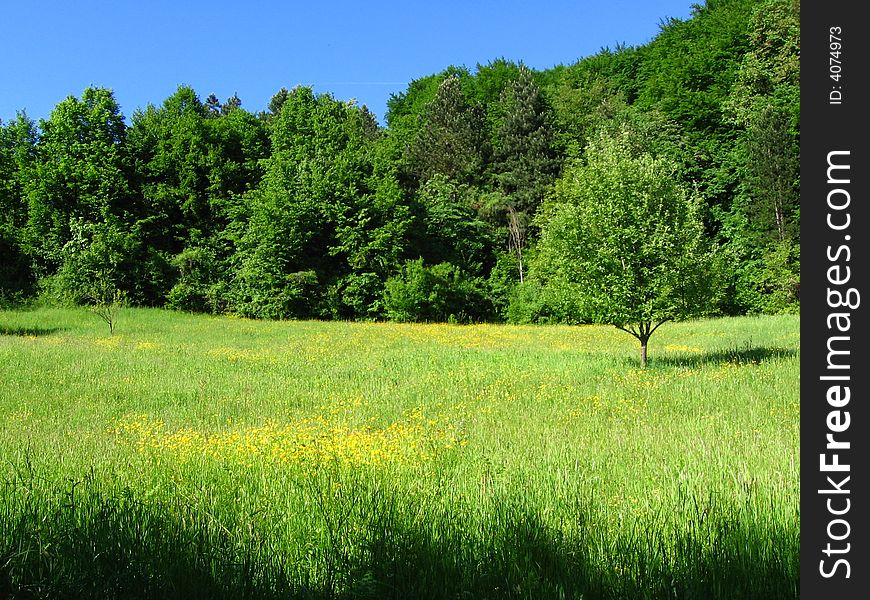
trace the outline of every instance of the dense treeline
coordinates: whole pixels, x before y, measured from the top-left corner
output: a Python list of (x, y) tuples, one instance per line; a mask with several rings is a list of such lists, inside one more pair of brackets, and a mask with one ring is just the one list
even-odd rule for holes
[(709, 0), (688, 19), (663, 22), (659, 36), (644, 46), (607, 49), (574, 64), (537, 72), (503, 59), (469, 70), (458, 66), (415, 81), (389, 102), (384, 128), (367, 109), (303, 87), (279, 90), (264, 112), (249, 113), (235, 96), (222, 103), (212, 95), (204, 101), (184, 85), (160, 105), (134, 111), (128, 125), (111, 91), (91, 88), (59, 103), (48, 119), (35, 124), (23, 114), (0, 127), (0, 300), (11, 303), (32, 298), (88, 304), (118, 291), (135, 304), (267, 318), (446, 320), (583, 321), (587, 315), (548, 280), (555, 244), (539, 249), (539, 240), (558, 235), (547, 218), (565, 198), (582, 197), (578, 174), (604, 140), (620, 137), (631, 156), (649, 156), (667, 167), (677, 183), (701, 198), (705, 237), (719, 248), (720, 289), (714, 310), (728, 314), (797, 310), (799, 292), (799, 4), (797, 0)]

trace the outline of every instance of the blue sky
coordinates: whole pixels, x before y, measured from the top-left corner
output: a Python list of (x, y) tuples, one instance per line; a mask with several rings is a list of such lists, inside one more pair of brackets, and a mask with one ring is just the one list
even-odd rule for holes
[(79, 97), (87, 86), (111, 87), (128, 120), (136, 108), (159, 104), (182, 84), (191, 85), (202, 99), (214, 92), (222, 101), (236, 92), (247, 110), (262, 111), (279, 88), (305, 84), (344, 100), (353, 98), (368, 106), (382, 122), (390, 94), (402, 92), (411, 80), (434, 73), (451, 64), (470, 67), (502, 57), (540, 69), (573, 62), (608, 46), (644, 44), (656, 35), (663, 18), (689, 18), (692, 0), (542, 1), (481, 1), (405, 2), (328, 0), (324, 3), (246, 0), (197, 2), (154, 0), (75, 0), (58, 1), (0, 2), (0, 119), (7, 121), (23, 108), (31, 119), (47, 118), (55, 105), (70, 94)]

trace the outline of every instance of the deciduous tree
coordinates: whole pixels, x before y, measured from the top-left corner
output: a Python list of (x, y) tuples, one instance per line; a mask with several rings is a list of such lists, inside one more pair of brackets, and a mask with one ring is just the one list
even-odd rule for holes
[(611, 324), (633, 335), (640, 343), (640, 365), (646, 367), (648, 341), (653, 333), (665, 322), (702, 315), (711, 308), (716, 295), (714, 278), (715, 254), (707, 247), (697, 199), (673, 177), (676, 166), (666, 160), (633, 151), (629, 131), (614, 136), (602, 135), (587, 146), (584, 161), (571, 165), (557, 184), (555, 197), (544, 206), (540, 220), (542, 234), (533, 268), (534, 275), (553, 293), (566, 296), (576, 303), (578, 320)]
[(36, 129), (34, 123), (23, 114), (19, 114), (15, 120), (5, 124), (0, 120), (0, 257), (0, 302), (11, 299), (18, 299), (30, 291), (34, 282), (24, 236), (22, 234), (28, 218), (28, 203), (24, 192), (32, 167), (36, 142)]
[(87, 88), (80, 99), (71, 96), (59, 103), (48, 120), (40, 121), (41, 134), (36, 149), (36, 160), (25, 190), (30, 204), (26, 235), (41, 276), (53, 274), (61, 264), (61, 251), (71, 236), (70, 224), (75, 218), (94, 223), (113, 217), (128, 223), (131, 211), (130, 164), (125, 144), (127, 131), (123, 116), (111, 90), (99, 88)]

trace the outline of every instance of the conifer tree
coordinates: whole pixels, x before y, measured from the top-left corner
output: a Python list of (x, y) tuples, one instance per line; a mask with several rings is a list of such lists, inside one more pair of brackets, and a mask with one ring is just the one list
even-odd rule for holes
[(505, 87), (501, 95), (502, 119), (496, 135), (498, 142), (494, 152), (493, 176), (497, 188), (501, 193), (495, 197), (502, 206), (491, 207), (497, 215), (502, 216), (508, 231), (507, 242), (508, 250), (515, 256), (520, 283), (524, 277), (523, 254), (526, 245), (529, 222), (558, 174), (560, 162), (554, 147), (554, 133), (549, 117), (549, 109), (541, 92), (528, 69), (521, 66), (518, 77)]
[(471, 183), (480, 179), (489, 153), (484, 110), (481, 106), (469, 103), (464, 96), (459, 77), (450, 75), (440, 85), (435, 97), (425, 110), (418, 135), (408, 150), (408, 159), (412, 171), (421, 183), (439, 174), (460, 183)]
[(496, 182), (514, 210), (521, 213), (533, 214), (542, 200), (547, 188), (554, 182), (559, 170), (559, 159), (554, 147), (554, 133), (549, 118), (549, 109), (541, 92), (528, 69), (522, 66), (517, 79), (509, 83), (502, 93), (503, 118), (497, 133), (498, 144), (495, 149), (493, 170)]

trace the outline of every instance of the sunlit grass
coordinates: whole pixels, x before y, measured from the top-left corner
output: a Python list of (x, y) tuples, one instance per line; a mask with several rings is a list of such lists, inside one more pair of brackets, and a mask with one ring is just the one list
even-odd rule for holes
[(0, 313), (0, 595), (187, 597), (552, 598), (792, 598), (798, 595), (799, 461), (799, 320), (789, 316), (709, 320), (665, 325), (650, 341), (650, 369), (640, 370), (634, 339), (611, 327), (520, 327), (254, 321), (135, 309), (121, 311), (114, 336), (86, 311), (44, 309)]

